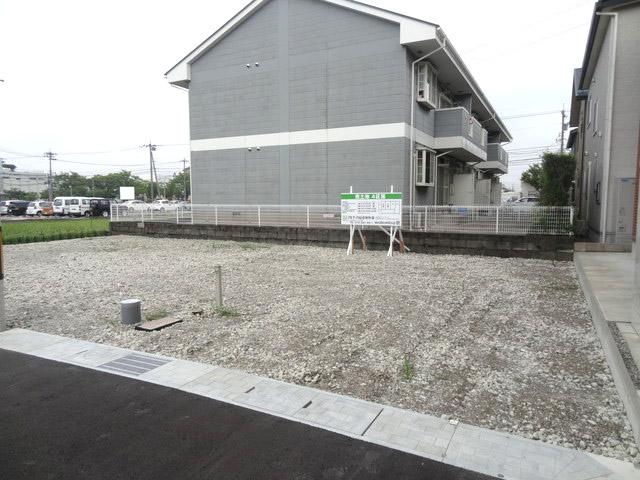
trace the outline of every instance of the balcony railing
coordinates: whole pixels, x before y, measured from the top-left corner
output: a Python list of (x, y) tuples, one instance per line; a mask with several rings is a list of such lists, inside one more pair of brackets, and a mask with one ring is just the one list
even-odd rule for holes
[(435, 111), (435, 124), (434, 135), (437, 149), (454, 149), (459, 148), (467, 151), (476, 157), (485, 160), (487, 147), (487, 132), (477, 120), (463, 107), (452, 107), (454, 108), (439, 109)]

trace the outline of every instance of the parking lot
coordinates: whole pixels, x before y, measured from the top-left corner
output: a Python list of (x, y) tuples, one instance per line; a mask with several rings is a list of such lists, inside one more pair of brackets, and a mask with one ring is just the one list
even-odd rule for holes
[[(442, 415), (498, 430), (628, 460), (637, 457), (629, 425), (604, 358), (571, 263), (485, 257), (407, 254), (386, 258), (382, 252), (369, 252), (347, 257), (344, 250), (312, 247), (117, 236), (8, 246), (6, 250), (7, 314), (10, 325), (216, 364), (430, 414)], [(185, 321), (159, 332), (143, 333), (119, 323), (119, 300), (141, 298), (146, 316), (176, 315)], [(222, 264), (226, 311), (216, 311), (213, 301), (215, 294), (214, 265)]]

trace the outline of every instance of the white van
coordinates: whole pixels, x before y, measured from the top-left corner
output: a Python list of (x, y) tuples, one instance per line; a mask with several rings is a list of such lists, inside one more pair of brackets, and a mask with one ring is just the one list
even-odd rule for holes
[(89, 202), (94, 198), (88, 197), (73, 197), (70, 202), (69, 215), (72, 216), (89, 216), (91, 207)]
[(79, 197), (56, 197), (53, 203), (54, 215), (69, 215), (70, 213), (71, 200)]

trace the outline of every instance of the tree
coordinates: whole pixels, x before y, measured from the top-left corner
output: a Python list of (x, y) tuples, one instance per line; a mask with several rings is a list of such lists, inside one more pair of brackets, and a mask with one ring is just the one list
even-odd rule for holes
[(522, 173), (521, 177), (521, 181), (533, 186), (536, 190), (541, 191), (542, 187), (542, 183), (543, 170), (541, 164), (534, 164), (529, 167), (526, 171)]
[(68, 173), (62, 173), (54, 176), (53, 187), (53, 197), (62, 196), (88, 196), (87, 178), (75, 172)]
[(182, 199), (186, 199), (188, 197), (190, 190), (190, 178), (189, 169), (184, 170), (184, 171), (174, 175), (172, 179), (167, 182), (165, 186), (166, 198)]
[(147, 197), (150, 191), (149, 182), (144, 180), (137, 176), (133, 175), (130, 171), (122, 170), (121, 172), (105, 174), (106, 175), (96, 175), (88, 179), (88, 183), (91, 196), (109, 198), (118, 198), (120, 194), (119, 186), (133, 186), (137, 197)]
[(32, 201), (42, 197), (37, 193), (26, 192), (18, 189), (9, 189), (4, 192), (3, 198), (10, 199)]
[(543, 170), (540, 200), (540, 203), (545, 206), (564, 206), (569, 205), (570, 195), (570, 189), (574, 180), (576, 163), (573, 153), (556, 153), (548, 152), (543, 155), (542, 170)]

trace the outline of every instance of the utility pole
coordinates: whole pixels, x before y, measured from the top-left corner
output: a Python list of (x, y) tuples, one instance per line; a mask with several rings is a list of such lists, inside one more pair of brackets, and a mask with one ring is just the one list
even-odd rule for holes
[(44, 155), (48, 157), (49, 161), (49, 165), (48, 186), (48, 198), (49, 202), (53, 202), (53, 195), (52, 172), (52, 161), (55, 159), (53, 158), (56, 154), (50, 151), (44, 153)]
[(562, 155), (564, 153), (565, 143), (565, 132), (566, 126), (567, 126), (565, 122), (566, 114), (564, 104), (563, 107), (561, 111), (562, 122), (561, 127), (561, 151)]
[(183, 164), (183, 200), (186, 201), (187, 199), (187, 190), (186, 181), (187, 183), (186, 174), (186, 159), (183, 158), (182, 162)]
[[(158, 147), (150, 142), (149, 143), (141, 147), (149, 149), (150, 171), (150, 188), (151, 202), (155, 201), (154, 200), (154, 174), (155, 168), (153, 155), (153, 151)], [(157, 180), (157, 173), (156, 175), (156, 182)]]

